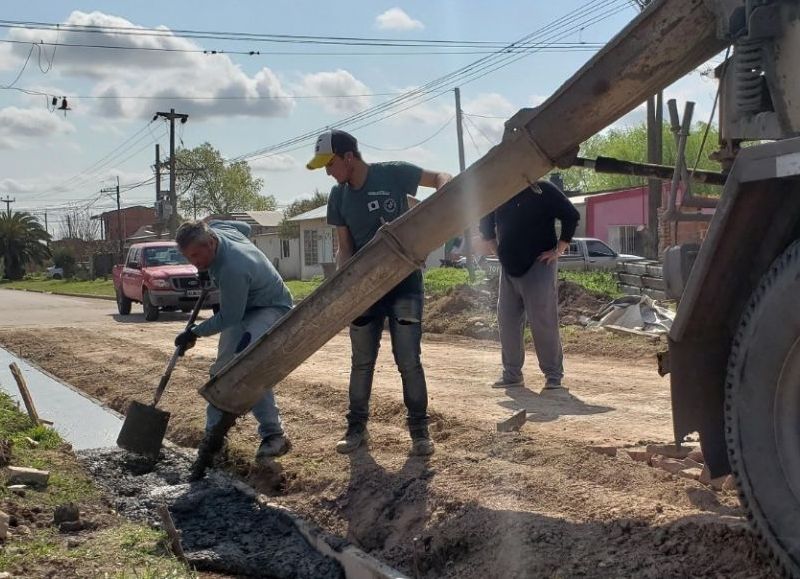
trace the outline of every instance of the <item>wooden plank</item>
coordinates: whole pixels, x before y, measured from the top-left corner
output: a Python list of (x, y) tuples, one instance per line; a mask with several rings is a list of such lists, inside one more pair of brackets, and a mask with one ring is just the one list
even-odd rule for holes
[(184, 563), (189, 563), (182, 548), (180, 533), (175, 526), (168, 508), (164, 503), (157, 507), (157, 511), (163, 528), (170, 540), (170, 548), (177, 559)]
[(9, 366), (9, 367), (16, 382), (28, 414), (35, 425), (39, 425), (41, 422), (36, 409), (25, 379), (20, 369), (14, 361)]

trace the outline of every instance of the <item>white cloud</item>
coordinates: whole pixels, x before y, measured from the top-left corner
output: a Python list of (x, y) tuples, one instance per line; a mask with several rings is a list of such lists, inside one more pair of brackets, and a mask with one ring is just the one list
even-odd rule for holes
[(431, 167), (431, 163), (435, 161), (436, 157), (432, 151), (421, 146), (406, 149), (400, 152), (386, 151), (381, 151), (365, 147), (363, 153), (368, 162), (379, 162), (396, 161), (401, 158), (404, 161), (416, 164), (425, 168), (434, 169), (439, 169), (439, 167)]
[(43, 107), (26, 109), (12, 106), (0, 109), (0, 136), (7, 139), (51, 137), (57, 135), (70, 133), (75, 130), (73, 126), (56, 113), (52, 113)]
[[(62, 77), (82, 77), (94, 82), (93, 95), (106, 97), (127, 96), (166, 97), (175, 95), (188, 98), (184, 101), (104, 98), (98, 101), (96, 114), (114, 117), (148, 117), (153, 111), (172, 106), (195, 117), (230, 116), (258, 116), (263, 117), (288, 116), (294, 105), (277, 76), (269, 68), (263, 68), (252, 76), (248, 75), (226, 55), (164, 51), (164, 49), (203, 51), (202, 47), (191, 40), (174, 37), (165, 26), (159, 28), (166, 33), (162, 36), (127, 35), (118, 33), (60, 32), (59, 40), (66, 43), (122, 46), (141, 50), (108, 50), (60, 46), (56, 54), (54, 70)], [(138, 28), (134, 24), (122, 18), (98, 12), (89, 13), (74, 11), (67, 20), (67, 24)], [(13, 39), (34, 42), (55, 40), (55, 32), (15, 29), (9, 34)], [(17, 45), (13, 50), (19, 55), (30, 49), (25, 45)]]
[[(365, 95), (370, 93), (369, 88), (362, 82), (353, 76), (349, 71), (340, 69), (330, 72), (322, 72), (304, 75), (300, 84), (297, 88), (298, 95), (316, 95), (343, 97), (335, 98), (320, 99), (323, 108), (330, 113), (337, 113), (352, 114), (360, 111), (370, 106), (371, 98)], [(343, 95), (359, 95), (344, 98)]]
[(258, 158), (249, 162), (251, 169), (257, 172), (284, 172), (292, 170), (300, 166), (298, 162), (293, 156), (282, 154), (277, 154), (275, 155)]
[(0, 181), (0, 190), (14, 194), (19, 193), (27, 193), (35, 190), (33, 186), (28, 182), (24, 182), (10, 178), (5, 178)]
[(424, 29), (424, 24), (420, 21), (412, 18), (404, 11), (398, 7), (394, 7), (375, 17), (375, 24), (378, 29), (385, 30), (406, 31), (411, 30)]
[(504, 131), (504, 122), (518, 110), (508, 99), (497, 93), (486, 93), (479, 95), (475, 98), (464, 102), (463, 109), (467, 118), (465, 120), (466, 130), (471, 133), (479, 133), (472, 135), (481, 147), (487, 148), (500, 142)]

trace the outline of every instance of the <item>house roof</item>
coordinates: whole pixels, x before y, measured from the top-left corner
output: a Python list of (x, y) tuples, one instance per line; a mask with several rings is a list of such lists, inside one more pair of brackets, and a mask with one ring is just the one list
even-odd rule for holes
[[(134, 206), (124, 207), (119, 210), (120, 213), (124, 213), (131, 210), (140, 210), (144, 209), (145, 210), (154, 211), (153, 207), (149, 207), (141, 205), (136, 205)], [(116, 215), (117, 211), (115, 208), (114, 210), (110, 210), (102, 213), (100, 215), (101, 218), (108, 215)]]
[(309, 211), (288, 219), (288, 221), (305, 221), (319, 219), (323, 219), (327, 217), (327, 208), (326, 204), (316, 208)]
[(233, 214), (232, 216), (234, 219), (247, 222), (251, 225), (257, 225), (269, 227), (275, 227), (279, 226), (284, 217), (283, 211), (246, 211), (248, 212)]

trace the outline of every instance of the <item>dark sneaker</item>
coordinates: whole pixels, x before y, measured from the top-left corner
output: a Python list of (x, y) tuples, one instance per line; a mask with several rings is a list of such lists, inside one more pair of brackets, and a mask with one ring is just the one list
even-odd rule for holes
[(348, 454), (354, 451), (366, 443), (369, 439), (369, 435), (365, 425), (361, 424), (353, 424), (349, 425), (344, 437), (336, 443), (336, 452), (343, 454)]
[(492, 388), (502, 389), (516, 387), (524, 387), (525, 385), (524, 379), (520, 378), (515, 380), (513, 379), (509, 379), (502, 377), (492, 384)]
[(262, 442), (256, 454), (256, 463), (267, 461), (273, 458), (279, 457), (284, 455), (291, 449), (291, 443), (285, 435), (280, 434), (277, 434), (266, 437)]
[(554, 391), (567, 390), (562, 385), (560, 380), (552, 379), (548, 379), (543, 387), (542, 391)]

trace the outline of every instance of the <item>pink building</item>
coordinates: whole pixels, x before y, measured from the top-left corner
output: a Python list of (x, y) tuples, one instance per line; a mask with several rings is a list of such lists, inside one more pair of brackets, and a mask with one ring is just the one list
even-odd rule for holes
[[(648, 226), (648, 186), (638, 187), (591, 194), (571, 199), (581, 214), (581, 225), (576, 235), (601, 239), (620, 253), (643, 254), (643, 242), (642, 231)], [(680, 222), (677, 242), (681, 243), (701, 241), (708, 226), (707, 222)], [(662, 208), (667, 206), (670, 185), (669, 181), (662, 184)], [(678, 192), (678, 205), (682, 199), (682, 191)]]

